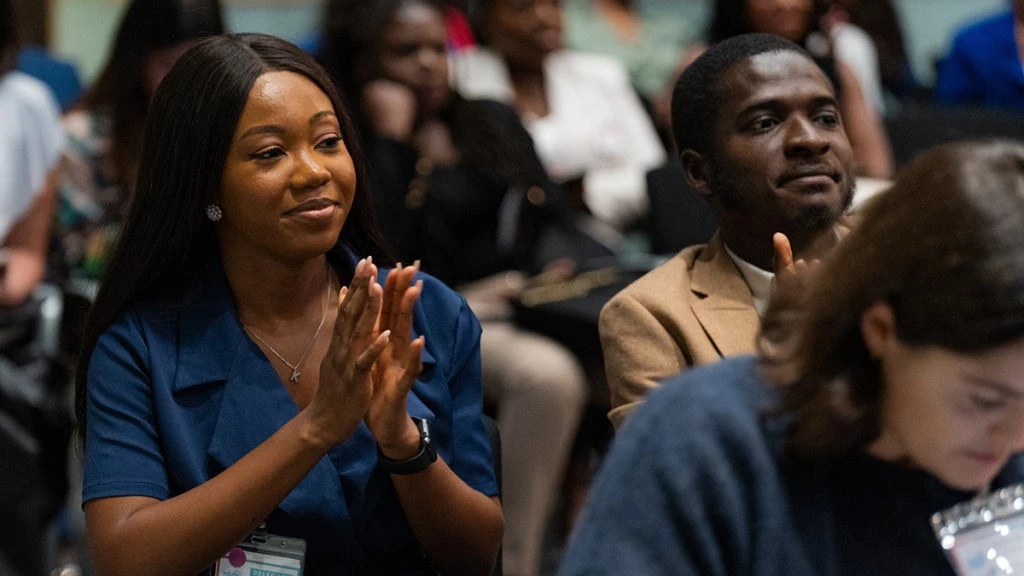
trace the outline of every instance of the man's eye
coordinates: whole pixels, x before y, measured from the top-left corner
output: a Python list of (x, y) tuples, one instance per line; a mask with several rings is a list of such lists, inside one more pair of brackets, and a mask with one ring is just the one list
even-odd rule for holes
[(840, 124), (840, 120), (838, 114), (831, 112), (822, 113), (817, 116), (817, 120), (821, 123), (827, 126), (837, 126)]
[(761, 132), (769, 130), (779, 124), (778, 120), (772, 117), (764, 117), (756, 119), (749, 124), (750, 129), (756, 132)]

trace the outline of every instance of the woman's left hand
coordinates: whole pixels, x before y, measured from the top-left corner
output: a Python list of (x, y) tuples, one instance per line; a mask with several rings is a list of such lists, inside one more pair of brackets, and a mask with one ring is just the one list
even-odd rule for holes
[(404, 268), (400, 265), (389, 273), (385, 283), (379, 326), (379, 331), (390, 331), (389, 343), (375, 364), (373, 371), (373, 385), (369, 408), (365, 420), (385, 456), (394, 460), (405, 460), (413, 457), (420, 451), (420, 433), (407, 412), (407, 395), (422, 370), (421, 354), (424, 344), (423, 336), (411, 341), (414, 308), (422, 290), (422, 280), (410, 285), (419, 271), (419, 264)]

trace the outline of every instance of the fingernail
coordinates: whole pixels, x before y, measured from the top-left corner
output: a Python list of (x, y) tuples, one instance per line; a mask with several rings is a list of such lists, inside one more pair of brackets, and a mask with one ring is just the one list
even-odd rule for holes
[(339, 296), (343, 298), (346, 294), (347, 296), (348, 288), (347, 286), (343, 286), (339, 292)]
[(382, 336), (387, 339), (389, 339), (390, 338), (391, 330), (384, 330), (386, 331), (382, 332)]
[(413, 266), (418, 270), (419, 270), (421, 265), (421, 262), (418, 258), (416, 261), (415, 259)]
[(367, 258), (367, 262), (370, 264), (372, 264), (373, 261), (372, 256), (368, 256)]
[(423, 281), (422, 279), (417, 281), (415, 287), (418, 289), (422, 290), (423, 285)]
[(403, 266), (401, 262), (398, 262), (396, 266), (396, 270), (400, 272), (403, 268)]

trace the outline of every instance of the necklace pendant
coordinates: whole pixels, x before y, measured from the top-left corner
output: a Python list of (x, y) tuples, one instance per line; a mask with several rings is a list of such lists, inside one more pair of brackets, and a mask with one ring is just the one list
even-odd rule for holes
[(302, 373), (296, 369), (293, 369), (293, 371), (289, 379), (290, 382), (298, 382), (299, 377)]

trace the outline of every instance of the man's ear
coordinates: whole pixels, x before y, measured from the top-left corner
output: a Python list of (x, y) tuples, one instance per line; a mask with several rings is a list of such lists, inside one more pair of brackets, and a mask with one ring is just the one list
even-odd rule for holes
[(705, 197), (709, 197), (712, 192), (710, 185), (710, 168), (704, 156), (697, 152), (691, 149), (686, 149), (681, 152), (680, 159), (686, 181), (696, 192)]

